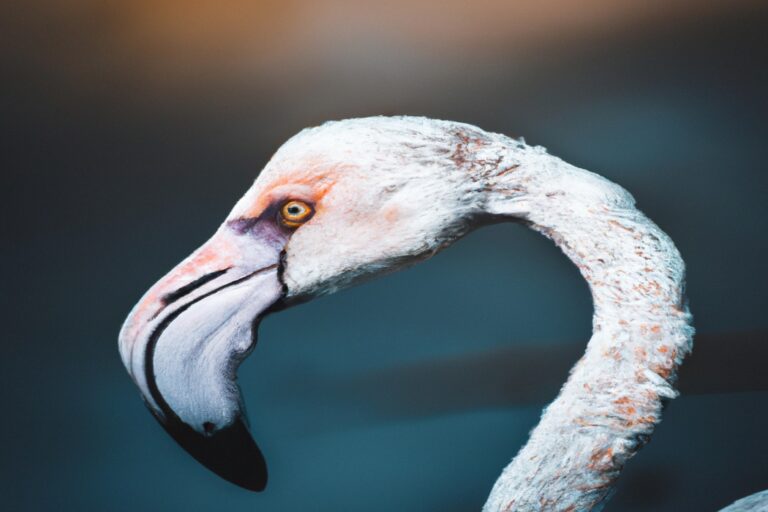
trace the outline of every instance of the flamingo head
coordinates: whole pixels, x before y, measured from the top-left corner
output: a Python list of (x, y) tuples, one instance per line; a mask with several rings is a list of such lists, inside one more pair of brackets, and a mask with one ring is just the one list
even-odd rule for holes
[(430, 256), (483, 220), (483, 184), (467, 171), (461, 145), (467, 130), (478, 130), (464, 125), (418, 118), (370, 118), (336, 122), (303, 131), (282, 145), (212, 238), (148, 290), (126, 319), (118, 339), (123, 362), (153, 414), (165, 428), (194, 458), (222, 477), (247, 489), (262, 490), (267, 483), (266, 463), (249, 432), (236, 379), (237, 367), (254, 346), (258, 321), (267, 314)]

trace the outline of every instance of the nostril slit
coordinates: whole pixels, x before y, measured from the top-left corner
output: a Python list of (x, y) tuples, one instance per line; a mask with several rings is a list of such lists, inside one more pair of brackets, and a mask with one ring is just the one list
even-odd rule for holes
[(185, 296), (209, 282), (226, 273), (231, 267), (228, 267), (223, 269), (208, 273), (193, 281), (181, 287), (176, 290), (166, 294), (161, 299), (163, 305), (167, 306)]
[(203, 425), (204, 432), (207, 434), (212, 434), (215, 428), (215, 424), (210, 422), (204, 422)]

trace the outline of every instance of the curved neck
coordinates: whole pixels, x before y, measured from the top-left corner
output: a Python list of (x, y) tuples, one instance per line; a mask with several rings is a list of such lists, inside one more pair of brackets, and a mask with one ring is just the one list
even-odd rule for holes
[(483, 510), (599, 510), (603, 506), (625, 462), (641, 448), (660, 419), (662, 401), (676, 396), (673, 386), (677, 367), (691, 348), (692, 330), (684, 296), (684, 263), (670, 238), (634, 206), (634, 200), (625, 190), (600, 176), (572, 166), (547, 154), (543, 148), (531, 148), (508, 138), (503, 144), (505, 165), (483, 170), (487, 193), (485, 210), (492, 215), (523, 219), (530, 227), (553, 240), (577, 266), (589, 285), (594, 303), (593, 333), (584, 355), (576, 364), (557, 398), (545, 410), (530, 439), (499, 477)]

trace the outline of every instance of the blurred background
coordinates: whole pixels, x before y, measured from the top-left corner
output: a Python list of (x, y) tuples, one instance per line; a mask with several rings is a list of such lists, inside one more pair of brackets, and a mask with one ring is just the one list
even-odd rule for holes
[(652, 441), (627, 467), (607, 511), (717, 510), (735, 499), (768, 487), (768, 416), (766, 254), (768, 248), (767, 7), (764, 1), (586, 1), (423, 0), (379, 2), (304, 1), (34, 0), (0, 5), (2, 205), (2, 397), (0, 493), (5, 510), (197, 511), (283, 510), (478, 511), (499, 472), (524, 442), (545, 404), (551, 401), (590, 336), (591, 304), (586, 285), (566, 258), (547, 240), (516, 225), (482, 228), (431, 260), (406, 271), (272, 316), (262, 324), (257, 350), (239, 371), (255, 435), (270, 465), (270, 484), (263, 494), (248, 493), (214, 476), (178, 448), (147, 413), (117, 354), (117, 331), (131, 307), (151, 284), (212, 234), (276, 148), (297, 130), (332, 119), (383, 114), (412, 114), (467, 122), (543, 145), (569, 162), (604, 175), (630, 189), (645, 212), (673, 237), (687, 262), (689, 295), (697, 329), (696, 348), (679, 376), (682, 396), (670, 403)]

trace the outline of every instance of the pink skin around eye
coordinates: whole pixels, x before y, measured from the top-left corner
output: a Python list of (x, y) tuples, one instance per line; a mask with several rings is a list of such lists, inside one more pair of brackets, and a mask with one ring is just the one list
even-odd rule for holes
[(287, 173), (281, 173), (277, 179), (267, 180), (262, 186), (258, 181), (244, 199), (243, 209), (237, 212), (237, 217), (254, 218), (262, 214), (264, 210), (273, 204), (291, 199), (305, 202), (313, 206), (316, 213), (322, 209), (322, 201), (335, 185), (340, 173), (348, 174), (354, 172), (353, 166), (339, 164), (331, 165), (321, 162), (308, 161), (303, 163), (301, 170)]

